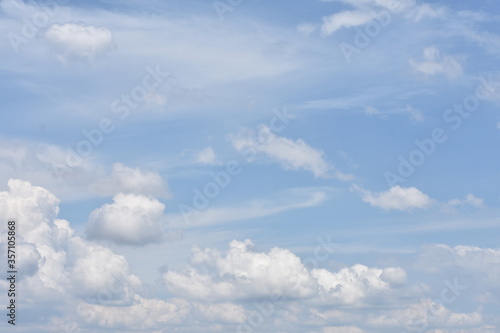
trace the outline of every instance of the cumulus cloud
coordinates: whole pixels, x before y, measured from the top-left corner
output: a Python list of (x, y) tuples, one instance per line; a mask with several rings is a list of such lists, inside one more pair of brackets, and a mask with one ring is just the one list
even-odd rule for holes
[(200, 164), (213, 165), (220, 165), (221, 163), (217, 158), (215, 152), (211, 146), (209, 146), (196, 153), (196, 163)]
[[(129, 302), (133, 290), (140, 288), (141, 282), (135, 275), (131, 274), (126, 260), (121, 256), (115, 254), (107, 248), (87, 242), (76, 236), (68, 221), (56, 218), (59, 212), (59, 201), (52, 193), (41, 187), (31, 185), (29, 182), (13, 179), (8, 182), (8, 191), (0, 192), (0, 220), (16, 219), (17, 223), (17, 245), (24, 258), (20, 262), (19, 269), (23, 269), (20, 288), (25, 290), (26, 301), (33, 302), (36, 298), (37, 302), (64, 300), (73, 297), (77, 299), (96, 299), (99, 293), (106, 290), (117, 278), (121, 281), (123, 288), (114, 292), (112, 296), (101, 301), (122, 304)], [(0, 227), (1, 240), (0, 245), (5, 247), (6, 233), (6, 223), (2, 223)]]
[(325, 160), (324, 153), (309, 146), (304, 140), (300, 139), (294, 141), (288, 138), (277, 136), (267, 125), (260, 125), (257, 133), (251, 131), (245, 134), (231, 135), (230, 139), (234, 147), (242, 154), (247, 155), (252, 159), (254, 154), (263, 154), (267, 156), (276, 163), (280, 164), (283, 169), (288, 170), (305, 170), (313, 173), (315, 177), (327, 178), (330, 177), (335, 177), (342, 180), (348, 180), (353, 179), (351, 175), (344, 174), (336, 169)]
[(268, 253), (252, 251), (253, 244), (250, 240), (240, 241), (233, 240), (229, 245), (229, 250), (224, 254), (214, 249), (201, 249), (195, 246), (192, 251), (191, 265), (186, 267), (183, 271), (168, 271), (162, 276), (168, 290), (175, 294), (190, 298), (201, 299), (238, 299), (242, 300), (256, 298), (276, 297), (284, 299), (307, 299), (324, 304), (346, 304), (359, 306), (364, 298), (387, 291), (404, 283), (406, 279), (406, 272), (400, 268), (393, 268), (381, 269), (358, 265), (344, 268), (335, 273), (324, 269), (318, 269), (308, 270), (297, 256), (288, 250), (280, 248), (272, 248)]
[(108, 51), (113, 47), (112, 34), (110, 30), (104, 27), (97, 27), (90, 25), (85, 25), (70, 23), (60, 25), (55, 23), (49, 27), (45, 33), (45, 37), (48, 41), (56, 50), (58, 58), (64, 61), (74, 58), (78, 59), (91, 60), (102, 55)]
[[(123, 330), (150, 331), (181, 328), (180, 332), (211, 332), (235, 330), (248, 324), (260, 308), (273, 309), (274, 314), (265, 325), (267, 331), (302, 332), (306, 330), (318, 332), (356, 332), (399, 331), (423, 325), (431, 332), (438, 330), (450, 331), (462, 329), (473, 332), (492, 332), (480, 310), (468, 312), (453, 312), (440, 301), (429, 299), (423, 292), (439, 298), (442, 286), (436, 289), (408, 287), (407, 271), (397, 266), (381, 268), (358, 264), (333, 270), (328, 268), (308, 268), (300, 258), (289, 250), (277, 246), (267, 251), (258, 251), (250, 240), (232, 241), (225, 252), (212, 248), (193, 247), (189, 266), (164, 270), (161, 279), (168, 292), (179, 298), (146, 298), (143, 292), (144, 284), (131, 270), (125, 257), (115, 254), (111, 249), (76, 236), (68, 221), (58, 218), (60, 200), (45, 189), (20, 180), (9, 180), (7, 191), (0, 192), (0, 220), (14, 219), (18, 221), (18, 250), (23, 259), (19, 263), (18, 285), (25, 295), (18, 299), (26, 311), (34, 312), (42, 304), (46, 305), (43, 314), (51, 319), (35, 319), (41, 323), (51, 325), (51, 331), (64, 331), (71, 327), (84, 330)], [(466, 286), (466, 292), (457, 297), (468, 297), (472, 291), (477, 300), (497, 302), (500, 250), (467, 246), (431, 245), (423, 249), (417, 267), (421, 273), (441, 274), (458, 276), (458, 284)], [(146, 198), (141, 206), (155, 205), (154, 200), (138, 195), (122, 194), (123, 199), (117, 199), (113, 205)], [(6, 223), (0, 225), (0, 247), (5, 247)], [(0, 291), (4, 292), (8, 286), (5, 280), (0, 280)], [(380, 307), (380, 299), (391, 300)], [(410, 296), (422, 300), (408, 302)], [(271, 299), (279, 299), (279, 305), (271, 303)], [(0, 252), (0, 259), (5, 260), (5, 252)]]
[(164, 236), (162, 228), (163, 213), (165, 206), (158, 200), (141, 195), (120, 193), (114, 196), (112, 204), (106, 204), (92, 212), (89, 218), (87, 229), (87, 235), (92, 239), (108, 240), (118, 244), (141, 245), (162, 241)]
[(317, 286), (315, 282), (311, 280), (310, 275), (297, 256), (285, 249), (273, 248), (267, 253), (259, 253), (251, 251), (253, 244), (249, 239), (243, 242), (232, 241), (227, 252), (223, 255), (219, 251), (211, 249), (202, 249), (195, 247), (192, 251), (192, 261), (194, 265), (211, 267), (215, 274), (206, 274), (193, 267), (189, 267), (183, 272), (168, 271), (163, 275), (163, 279), (170, 292), (192, 298), (242, 299), (267, 296), (277, 294), (292, 298), (302, 298), (313, 295)]
[(391, 287), (400, 285), (405, 283), (406, 278), (406, 274), (404, 270), (400, 268), (391, 268), (385, 269), (371, 268), (358, 264), (351, 267), (344, 268), (335, 273), (324, 269), (319, 269), (313, 270), (312, 275), (318, 282), (321, 287), (323, 292), (320, 296), (329, 300), (334, 300), (338, 303), (351, 304), (359, 304), (362, 299), (375, 293), (382, 291), (388, 291)]
[(409, 210), (417, 208), (420, 209), (425, 209), (430, 207), (434, 201), (428, 196), (416, 188), (414, 187), (404, 188), (397, 185), (384, 192), (375, 193), (364, 189), (357, 185), (352, 185), (351, 189), (361, 194), (362, 200), (368, 203), (372, 206), (382, 208), (386, 210)]
[(431, 46), (424, 49), (423, 54), (423, 61), (417, 61), (413, 59), (410, 59), (409, 62), (412, 67), (415, 71), (419, 72), (428, 76), (432, 76), (438, 74), (443, 74), (451, 78), (457, 78), (463, 74), (463, 70), (461, 65), (455, 58), (451, 56), (441, 55), (440, 51), (434, 46)]

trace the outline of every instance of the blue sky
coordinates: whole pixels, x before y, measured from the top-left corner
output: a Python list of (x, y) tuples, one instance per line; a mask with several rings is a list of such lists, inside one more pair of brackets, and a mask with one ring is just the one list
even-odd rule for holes
[[(19, 287), (27, 292), (19, 297), (19, 325), (0, 324), (8, 332), (312, 332), (317, 333), (372, 332), (498, 332), (500, 296), (497, 281), (500, 266), (498, 174), (500, 133), (499, 4), (489, 0), (470, 2), (401, 0), (259, 1), (62, 1), (31, 2), (0, 0), (0, 83), (3, 109), (0, 125), (0, 218), (19, 221)], [(6, 244), (6, 225), (1, 224), (2, 246)], [(7, 282), (2, 281), (2, 299), (6, 299)]]

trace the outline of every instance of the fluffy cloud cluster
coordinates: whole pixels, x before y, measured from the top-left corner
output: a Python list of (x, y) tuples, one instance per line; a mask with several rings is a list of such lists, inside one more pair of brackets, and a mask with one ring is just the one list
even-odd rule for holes
[(249, 159), (254, 159), (256, 154), (264, 154), (280, 165), (286, 170), (305, 170), (313, 173), (315, 177), (321, 177), (325, 178), (333, 176), (343, 180), (350, 180), (352, 177), (338, 171), (325, 160), (323, 152), (315, 149), (308, 145), (304, 140), (300, 139), (294, 141), (287, 138), (278, 136), (266, 125), (261, 125), (257, 133), (251, 132), (245, 134), (235, 135), (231, 136), (231, 141), (234, 147), (242, 154), (249, 157)]
[(56, 50), (58, 54), (58, 58), (65, 61), (74, 58), (87, 60), (91, 60), (103, 54), (112, 48), (113, 44), (111, 31), (104, 27), (97, 27), (90, 25), (85, 25), (70, 23), (60, 25), (54, 24), (50, 26), (45, 33), (45, 37)]
[[(107, 248), (95, 244), (89, 243), (74, 235), (68, 221), (56, 218), (59, 212), (58, 199), (48, 191), (21, 180), (11, 180), (8, 182), (9, 192), (0, 192), (0, 219), (4, 220), (13, 219), (17, 222), (17, 242), (22, 258), (19, 269), (24, 276), (22, 281), (27, 297), (31, 299), (35, 298), (51, 300), (65, 297), (68, 292), (75, 297), (83, 299), (96, 298), (99, 293), (104, 290), (116, 279), (122, 281), (123, 289), (114, 293), (108, 300), (120, 303), (129, 303), (132, 291), (140, 288), (141, 284), (140, 280), (130, 272), (128, 264), (124, 258), (113, 253)], [(2, 223), (0, 228), (2, 248), (5, 244), (6, 224)]]
[[(467, 313), (453, 312), (441, 301), (423, 296), (439, 297), (441, 287), (429, 294), (428, 287), (416, 288), (409, 286), (408, 272), (400, 267), (375, 268), (359, 264), (333, 271), (323, 268), (308, 269), (297, 255), (286, 249), (275, 247), (266, 252), (254, 251), (252, 241), (232, 241), (225, 252), (210, 248), (193, 247), (191, 262), (184, 270), (166, 270), (162, 275), (163, 287), (177, 298), (146, 297), (145, 285), (131, 270), (126, 259), (106, 247), (78, 237), (67, 221), (58, 218), (59, 200), (49, 191), (21, 180), (9, 180), (8, 191), (0, 192), (0, 220), (16, 219), (18, 227), (19, 274), (18, 287), (24, 291), (19, 300), (26, 311), (36, 311), (41, 303), (46, 304), (44, 324), (50, 324), (51, 330), (62, 332), (81, 329), (94, 331), (111, 330), (159, 331), (175, 327), (180, 332), (210, 332), (235, 331), (258, 327), (267, 331), (303, 332), (306, 328), (311, 332), (367, 332), (412, 330), (416, 327), (424, 327), (430, 332), (451, 332), (454, 328), (475, 332), (494, 332), (494, 326), (485, 324), (485, 315), (478, 310)], [(481, 302), (495, 302), (500, 254), (500, 250), (463, 246), (434, 245), (424, 249), (421, 258), (427, 271), (444, 273), (448, 268), (460, 274), (460, 283), (477, 292)], [(141, 195), (123, 194), (115, 197), (115, 203), (98, 210), (97, 215), (113, 214), (114, 206), (148, 207), (160, 215), (162, 205)], [(0, 224), (0, 246), (5, 247), (6, 224)], [(7, 281), (0, 280), (0, 290), (2, 294), (7, 288)], [(469, 281), (461, 280), (471, 272), (475, 274)], [(280, 299), (279, 303), (271, 303), (272, 299)], [(255, 324), (261, 316), (263, 321)]]
[(345, 268), (336, 273), (323, 269), (308, 270), (297, 256), (286, 249), (274, 248), (267, 253), (255, 252), (251, 250), (253, 245), (251, 241), (247, 240), (243, 242), (232, 241), (225, 255), (216, 250), (193, 248), (192, 255), (192, 266), (187, 266), (183, 272), (169, 271), (163, 274), (163, 279), (170, 292), (181, 296), (198, 299), (242, 299), (263, 298), (275, 296), (287, 299), (313, 299), (324, 304), (342, 304), (359, 305), (365, 297), (389, 290), (402, 285), (406, 279), (406, 272), (400, 268), (389, 268), (385, 269), (371, 268), (361, 265)]

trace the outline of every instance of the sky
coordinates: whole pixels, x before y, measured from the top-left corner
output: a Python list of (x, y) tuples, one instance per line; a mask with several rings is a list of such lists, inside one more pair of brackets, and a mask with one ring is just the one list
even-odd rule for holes
[(500, 121), (500, 3), (490, 0), (464, 1), (436, 0), (183, 0), (92, 0), (52, 0), (38, 1), (0, 0), (0, 236), (2, 276), (7, 276), (8, 221), (16, 221), (16, 325), (8, 324), (9, 280), (0, 279), (1, 332), (182, 332), (363, 333), (367, 332), (488, 333), (500, 332), (500, 219), (499, 167)]

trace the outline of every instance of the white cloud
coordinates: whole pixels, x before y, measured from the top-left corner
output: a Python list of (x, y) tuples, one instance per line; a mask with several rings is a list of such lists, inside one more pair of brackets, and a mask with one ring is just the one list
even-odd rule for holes
[(385, 10), (385, 15), (391, 17), (395, 14), (405, 11), (415, 6), (415, 0), (409, 0), (397, 1), (393, 0), (326, 0), (329, 1), (339, 1), (350, 5), (356, 8), (356, 10), (352, 10), (342, 11), (323, 18), (323, 23), (321, 28), (322, 34), (329, 35), (342, 28), (347, 28), (361, 26), (381, 16), (382, 10)]
[(444, 204), (444, 208), (447, 209), (451, 209), (457, 207), (470, 206), (478, 208), (480, 208), (484, 207), (483, 199), (477, 197), (470, 193), (466, 195), (464, 199), (453, 199)]
[(217, 158), (215, 152), (211, 146), (209, 146), (196, 153), (196, 163), (200, 164), (213, 165), (220, 165), (221, 163)]
[(410, 210), (415, 208), (422, 209), (429, 208), (434, 202), (430, 197), (423, 193), (415, 187), (403, 188), (399, 186), (395, 186), (384, 192), (373, 193), (360, 187), (357, 185), (353, 185), (351, 189), (361, 194), (363, 201), (369, 203), (371, 206), (378, 207), (388, 210)]
[[(121, 256), (115, 254), (107, 248), (87, 242), (76, 236), (66, 220), (56, 219), (59, 212), (59, 200), (51, 193), (43, 188), (32, 185), (28, 182), (19, 180), (10, 180), (8, 184), (9, 190), (5, 192), (0, 192), (0, 220), (15, 219), (17, 222), (17, 245), (22, 253), (27, 256), (20, 263), (19, 269), (27, 269), (22, 273), (19, 287), (26, 292), (26, 300), (32, 305), (35, 299), (39, 302), (52, 301), (66, 301), (72, 297), (76, 299), (96, 299), (99, 293), (106, 290), (116, 279), (120, 280), (122, 288), (116, 290), (107, 298), (100, 301), (121, 304), (130, 302), (133, 291), (141, 287), (141, 282), (136, 276), (130, 273), (127, 261)], [(6, 233), (6, 223), (2, 223), (0, 229), (0, 246), (5, 247)]]
[(112, 204), (106, 204), (92, 212), (89, 218), (87, 229), (88, 236), (92, 239), (96, 239), (109, 240), (118, 244), (143, 245), (162, 241), (165, 235), (162, 229), (163, 212), (165, 207), (162, 203), (155, 199), (141, 195), (120, 193), (114, 196)]
[(250, 240), (240, 241), (232, 240), (227, 251), (224, 255), (217, 250), (207, 248), (203, 250), (197, 247), (193, 247), (191, 260), (192, 264), (181, 271), (168, 270), (163, 276), (164, 281), (169, 291), (180, 296), (198, 299), (246, 299), (275, 297), (282, 299), (306, 299), (319, 304), (348, 304), (352, 306), (358, 306), (362, 304), (363, 299), (381, 292), (387, 292), (396, 287), (400, 287), (406, 280), (406, 274), (404, 270), (395, 267), (386, 269), (372, 268), (360, 265), (344, 268), (335, 273), (324, 269), (314, 269), (310, 271), (306, 268), (298, 257), (286, 249), (272, 248), (268, 253), (251, 251), (253, 244)]
[[(126, 330), (149, 331), (182, 328), (180, 332), (212, 332), (236, 330), (238, 325), (245, 325), (261, 306), (274, 310), (265, 327), (268, 332), (300, 332), (305, 330), (322, 332), (374, 332), (388, 330), (399, 330), (425, 324), (430, 333), (439, 329), (449, 333), (460, 329), (473, 332), (493, 331), (479, 310), (463, 313), (453, 312), (438, 301), (423, 297), (420, 302), (408, 301), (408, 297), (419, 298), (426, 292), (439, 297), (442, 286), (438, 285), (437, 290), (408, 286), (407, 272), (399, 267), (376, 268), (359, 264), (335, 270), (307, 268), (299, 257), (287, 249), (275, 247), (267, 251), (255, 250), (251, 241), (232, 241), (225, 253), (213, 248), (193, 247), (190, 264), (183, 269), (173, 268), (163, 271), (162, 280), (169, 293), (188, 298), (147, 298), (143, 294), (144, 283), (132, 273), (126, 258), (105, 247), (88, 241), (76, 236), (68, 221), (58, 219), (59, 200), (49, 191), (21, 180), (10, 180), (8, 191), (0, 192), (0, 219), (5, 220), (15, 217), (18, 221), (18, 251), (24, 260), (20, 260), (18, 286), (25, 296), (19, 300), (28, 312), (35, 313), (43, 303), (45, 319), (36, 318), (37, 323), (51, 325), (53, 331), (65, 331), (69, 326), (85, 330)], [(458, 297), (497, 300), (500, 250), (465, 246), (432, 245), (424, 249), (417, 267), (420, 279), (427, 272), (445, 274), (452, 272), (467, 289)], [(0, 227), (0, 246), (5, 247), (6, 227), (4, 222)], [(8, 282), (0, 279), (0, 291), (5, 291)], [(272, 304), (270, 299), (280, 299), (280, 304)], [(1, 252), (0, 259), (5, 260), (5, 253)], [(158, 289), (151, 294), (162, 295)], [(380, 306), (381, 298), (385, 300), (384, 306)], [(51, 330), (38, 329), (43, 333)]]
[(321, 28), (322, 34), (329, 35), (342, 28), (347, 27), (345, 28), (353, 27), (365, 24), (373, 19), (372, 15), (368, 12), (362, 11), (345, 11), (337, 13), (330, 16), (323, 18), (323, 23)]
[(118, 193), (130, 193), (147, 195), (151, 195), (157, 197), (169, 197), (170, 195), (166, 184), (158, 173), (144, 171), (139, 168), (133, 168), (125, 166), (120, 163), (114, 163), (111, 175), (104, 177), (98, 181), (93, 186), (96, 192), (102, 195), (112, 195)]
[(339, 303), (352, 304), (359, 304), (362, 299), (377, 292), (383, 291), (387, 291), (393, 286), (399, 286), (406, 281), (406, 272), (400, 268), (390, 268), (386, 269), (370, 268), (366, 266), (358, 264), (351, 267), (343, 268), (338, 272), (334, 273), (324, 269), (317, 269), (312, 271), (312, 276), (316, 279), (321, 287), (320, 297), (330, 300), (334, 300)]
[(463, 70), (461, 65), (454, 57), (450, 56), (441, 55), (438, 49), (433, 46), (431, 46), (424, 49), (423, 53), (424, 59), (420, 62), (410, 58), (409, 62), (415, 71), (422, 73), (426, 75), (430, 76), (442, 73), (450, 78), (457, 78), (463, 74)]
[(310, 146), (301, 139), (294, 141), (287, 138), (278, 136), (266, 125), (261, 125), (257, 133), (251, 132), (245, 134), (231, 135), (230, 139), (233, 145), (243, 155), (264, 154), (280, 165), (284, 170), (305, 170), (313, 173), (315, 177), (319, 177), (323, 178), (334, 177), (344, 181), (351, 180), (353, 177), (336, 170), (334, 167), (325, 160), (323, 152), (315, 149)]
[(59, 59), (66, 61), (72, 58), (91, 60), (98, 56), (102, 55), (113, 47), (112, 34), (110, 30), (104, 27), (97, 27), (90, 25), (84, 25), (71, 23), (67, 23), (62, 25), (54, 24), (49, 27), (45, 33), (45, 37), (55, 48)]
[(273, 248), (267, 253), (258, 253), (250, 250), (253, 245), (251, 241), (247, 240), (243, 242), (233, 240), (224, 256), (218, 250), (206, 249), (202, 250), (196, 247), (192, 251), (192, 261), (195, 266), (209, 266), (214, 274), (204, 274), (194, 267), (189, 267), (183, 272), (168, 271), (162, 276), (169, 292), (191, 298), (204, 299), (214, 298), (219, 299), (240, 299), (264, 297), (275, 294), (290, 298), (303, 298), (313, 295), (317, 286), (297, 256), (285, 249)]

